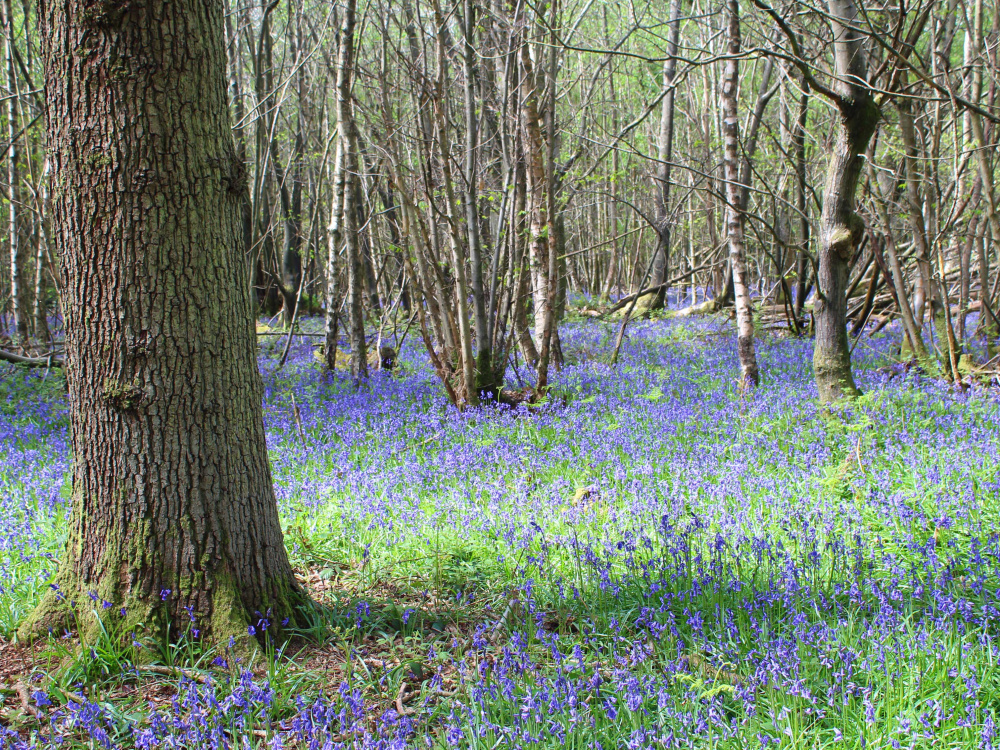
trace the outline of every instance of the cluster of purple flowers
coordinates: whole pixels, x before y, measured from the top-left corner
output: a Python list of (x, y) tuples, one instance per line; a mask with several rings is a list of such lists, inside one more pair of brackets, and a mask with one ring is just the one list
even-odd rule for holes
[[(349, 747), (367, 750), (387, 750), (406, 747), (413, 732), (413, 722), (407, 718), (385, 714), (377, 718), (369, 715), (357, 693), (343, 683), (337, 695), (328, 698), (321, 693), (308, 699), (301, 697), (296, 700), (294, 715), (280, 720), (273, 715), (274, 691), (266, 681), (256, 680), (249, 671), (245, 671), (226, 686), (203, 685), (182, 678), (177, 693), (167, 708), (150, 707), (139, 723), (108, 705), (81, 699), (42, 713), (43, 729), (28, 740), (15, 731), (0, 727), (0, 748), (12, 750), (30, 750), (53, 747), (135, 748), (139, 750), (174, 748), (225, 750), (232, 748), (318, 748)], [(39, 707), (53, 706), (51, 700), (43, 693), (36, 693), (34, 699)]]
[[(997, 747), (995, 695), (1000, 694), (1000, 536), (1000, 399), (985, 387), (959, 391), (914, 370), (900, 374), (888, 367), (895, 331), (861, 342), (854, 353), (857, 378), (866, 395), (854, 403), (825, 410), (816, 405), (809, 340), (764, 338), (757, 343), (764, 385), (750, 397), (738, 393), (732, 330), (710, 321), (632, 323), (616, 369), (606, 364), (616, 331), (593, 322), (561, 328), (567, 361), (547, 402), (538, 408), (491, 408), (461, 413), (448, 406), (422, 350), (403, 348), (403, 373), (377, 375), (360, 387), (316, 363), (309, 339), (296, 339), (285, 367), (264, 355), (265, 420), (281, 509), (328, 559), (360, 560), (367, 570), (416, 571), (428, 551), (458, 556), (477, 571), (459, 597), (489, 601), (494, 617), (453, 654), (459, 689), (445, 701), (431, 685), (412, 717), (367, 700), (350, 684), (330, 696), (304, 695), (279, 716), (270, 699), (274, 686), (244, 676), (227, 685), (182, 684), (175, 704), (138, 719), (106, 707), (72, 703), (50, 711), (46, 735), (0, 739), (0, 748), (43, 747), (52, 742), (110, 747), (658, 747)], [(0, 528), (0, 628), (9, 628), (31, 603), (58, 548), (58, 532), (65, 510), (60, 487), (68, 465), (65, 416), (55, 399), (26, 397), (16, 410), (0, 413), (0, 442), (5, 448), (0, 487), (12, 513)], [(510, 371), (509, 381), (531, 383), (530, 369)], [(358, 626), (376, 608), (357, 605)]]

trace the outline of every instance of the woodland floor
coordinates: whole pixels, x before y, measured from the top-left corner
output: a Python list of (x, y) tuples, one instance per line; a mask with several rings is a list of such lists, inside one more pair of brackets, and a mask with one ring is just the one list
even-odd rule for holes
[[(858, 344), (853, 357), (864, 396), (852, 405), (820, 410), (811, 374), (811, 341), (765, 335), (758, 343), (763, 386), (749, 398), (737, 393), (733, 325), (721, 317), (682, 321), (652, 320), (632, 324), (617, 368), (608, 365), (617, 324), (571, 321), (562, 330), (567, 362), (542, 406), (458, 412), (449, 406), (412, 332), (401, 353), (402, 369), (355, 390), (347, 376), (326, 374), (308, 338), (297, 338), (285, 367), (276, 369), (284, 337), (265, 337), (261, 359), (268, 440), (289, 553), (302, 581), (319, 604), (309, 629), (278, 654), (271, 648), (246, 662), (204, 648), (191, 632), (170, 648), (152, 652), (141, 635), (110, 632), (90, 653), (77, 655), (72, 637), (27, 647), (7, 641), (45, 587), (66, 535), (68, 426), (59, 375), (2, 367), (0, 377), (0, 748), (203, 748), (447, 747), (992, 748), (1000, 702), (1000, 451), (1000, 392), (984, 386), (961, 391), (894, 364), (892, 328)], [(507, 375), (512, 386), (531, 378), (527, 370)]]

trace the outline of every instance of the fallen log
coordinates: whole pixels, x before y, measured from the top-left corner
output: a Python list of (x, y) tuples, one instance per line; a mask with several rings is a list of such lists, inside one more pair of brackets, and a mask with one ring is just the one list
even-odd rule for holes
[(661, 284), (645, 288), (620, 299), (610, 308), (603, 315), (610, 315), (620, 310), (637, 298), (641, 298), (647, 296), (656, 294), (700, 271), (711, 267), (711, 264), (705, 264), (692, 269)]

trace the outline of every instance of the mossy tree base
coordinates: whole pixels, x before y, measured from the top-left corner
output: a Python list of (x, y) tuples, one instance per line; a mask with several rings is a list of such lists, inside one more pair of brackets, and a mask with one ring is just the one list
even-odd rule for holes
[(158, 637), (176, 637), (195, 624), (213, 642), (244, 636), (262, 618), (277, 626), (295, 615), (295, 601), (301, 597), (284, 547), (264, 435), (261, 382), (243, 238), (242, 211), (247, 192), (246, 169), (234, 150), (227, 96), (223, 4), (212, 0), (175, 0), (169, 3), (115, 3), (110, 15), (89, 0), (68, 0), (42, 6), (43, 58), (47, 97), (46, 132), (53, 162), (52, 239), (62, 264), (68, 402), (72, 425), (74, 507), (68, 541), (56, 585), (20, 629), (25, 637), (74, 621), (84, 642), (93, 638), (99, 625), (93, 609), (122, 619), (125, 625), (147, 624)]
[(242, 602), (234, 579), (222, 576), (207, 588), (209, 611), (202, 620), (192, 613), (187, 622), (179, 627), (171, 614), (175, 607), (170, 599), (189, 600), (196, 596), (193, 591), (148, 598), (137, 592), (115, 592), (113, 583), (105, 581), (92, 588), (84, 584), (68, 570), (58, 575), (39, 603), (18, 628), (17, 639), (28, 642), (51, 635), (61, 637), (66, 631), (75, 634), (81, 647), (93, 646), (103, 635), (136, 637), (143, 643), (152, 642), (163, 644), (176, 641), (181, 636), (196, 637), (207, 648), (211, 647), (238, 653), (250, 653), (264, 635), (282, 641), (292, 629), (305, 624), (301, 611), (311, 603), (301, 591), (291, 588), (279, 593), (278, 597), (251, 611)]
[(814, 371), (820, 402), (824, 404), (853, 399), (861, 395), (861, 391), (856, 385), (852, 375), (849, 355), (846, 349), (830, 351), (822, 349), (817, 341), (813, 359)]

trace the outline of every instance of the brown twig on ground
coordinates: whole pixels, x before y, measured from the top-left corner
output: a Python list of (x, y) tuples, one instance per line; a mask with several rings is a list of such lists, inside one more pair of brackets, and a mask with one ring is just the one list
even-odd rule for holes
[(140, 666), (138, 671), (159, 675), (171, 677), (181, 676), (197, 682), (201, 684), (209, 684), (210, 678), (208, 675), (192, 670), (176, 667), (157, 665)]
[(38, 719), (40, 715), (38, 709), (31, 705), (29, 692), (27, 686), (22, 682), (17, 682), (14, 686), (15, 691), (25, 712), (32, 716), (33, 718)]
[(401, 682), (399, 690), (396, 697), (395, 704), (397, 712), (402, 716), (410, 716), (415, 714), (416, 710), (406, 708), (403, 704), (406, 691), (406, 681)]

